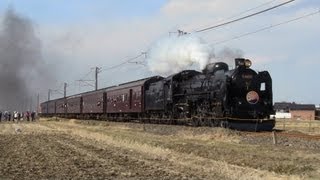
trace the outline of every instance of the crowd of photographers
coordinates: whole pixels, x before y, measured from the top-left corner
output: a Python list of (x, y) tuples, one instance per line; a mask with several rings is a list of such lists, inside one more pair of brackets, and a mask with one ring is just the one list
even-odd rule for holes
[(13, 112), (6, 111), (2, 112), (0, 110), (0, 122), (5, 121), (10, 121), (14, 122), (23, 121), (35, 121), (36, 117), (36, 112), (33, 111), (33, 112), (28, 111), (24, 112), (13, 111)]

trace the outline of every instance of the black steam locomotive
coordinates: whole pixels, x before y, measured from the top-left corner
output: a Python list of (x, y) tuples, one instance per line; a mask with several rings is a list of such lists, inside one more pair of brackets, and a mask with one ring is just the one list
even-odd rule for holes
[(241, 130), (251, 130), (256, 131), (267, 130), (272, 130), (275, 124), (275, 120), (269, 117), (273, 113), (272, 86), (272, 79), (267, 71), (260, 72), (256, 72), (250, 68), (251, 64), (251, 60), (239, 58), (235, 60), (235, 68), (230, 70), (226, 63), (220, 62), (207, 65), (203, 72), (199, 72), (194, 70), (186, 70), (165, 78), (158, 76), (126, 83), (96, 91), (88, 92), (64, 98), (45, 102), (41, 104), (42, 115), (47, 116), (54, 116), (84, 118), (115, 119), (124, 119), (130, 121), (151, 122), (177, 124), (191, 124), (195, 126), (219, 126)]
[(251, 61), (247, 59), (235, 59), (236, 68), (229, 71), (228, 64), (221, 62), (207, 65), (202, 73), (191, 70), (183, 71), (160, 81), (149, 84), (146, 88), (145, 94), (146, 100), (146, 113), (161, 117), (165, 116), (177, 119), (192, 118), (192, 123), (197, 126), (199, 125), (220, 126), (233, 128), (242, 130), (270, 130), (274, 127), (275, 121), (269, 117), (273, 113), (272, 86), (272, 79), (267, 71), (259, 72), (250, 69)]

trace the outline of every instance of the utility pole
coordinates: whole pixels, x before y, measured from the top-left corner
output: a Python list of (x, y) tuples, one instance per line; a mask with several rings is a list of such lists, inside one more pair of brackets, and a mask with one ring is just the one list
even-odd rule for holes
[(100, 69), (102, 68), (96, 67), (95, 68), (95, 90), (99, 89), (98, 88), (98, 73), (100, 73)]
[(50, 101), (51, 88), (50, 90), (49, 88), (48, 93), (48, 101)]
[(64, 97), (66, 97), (67, 85), (67, 83), (64, 83)]
[(39, 110), (40, 104), (39, 105), (40, 101), (40, 96), (38, 92), (37, 97), (37, 103), (36, 110), (37, 114), (39, 114)]
[(33, 111), (33, 105), (32, 107), (33, 101), (32, 103), (33, 99), (31, 95), (30, 99), (29, 110), (30, 112)]
[(143, 54), (145, 59), (147, 58), (147, 52), (141, 52), (142, 56)]

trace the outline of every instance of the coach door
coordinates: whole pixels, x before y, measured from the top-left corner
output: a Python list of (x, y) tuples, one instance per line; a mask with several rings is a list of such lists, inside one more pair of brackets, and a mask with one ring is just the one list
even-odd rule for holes
[(129, 109), (132, 109), (133, 98), (133, 94), (132, 89), (130, 89), (129, 94)]

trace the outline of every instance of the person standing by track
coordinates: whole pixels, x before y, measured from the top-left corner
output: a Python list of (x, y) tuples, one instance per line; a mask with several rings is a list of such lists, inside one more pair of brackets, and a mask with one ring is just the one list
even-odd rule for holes
[(27, 121), (30, 121), (30, 112), (28, 110), (25, 114)]
[(12, 116), (10, 111), (8, 111), (8, 121), (11, 121), (11, 116)]
[(22, 113), (18, 112), (18, 121), (22, 120), (21, 119), (21, 114)]
[(33, 112), (35, 111), (31, 112), (31, 121), (35, 121), (35, 112)]

